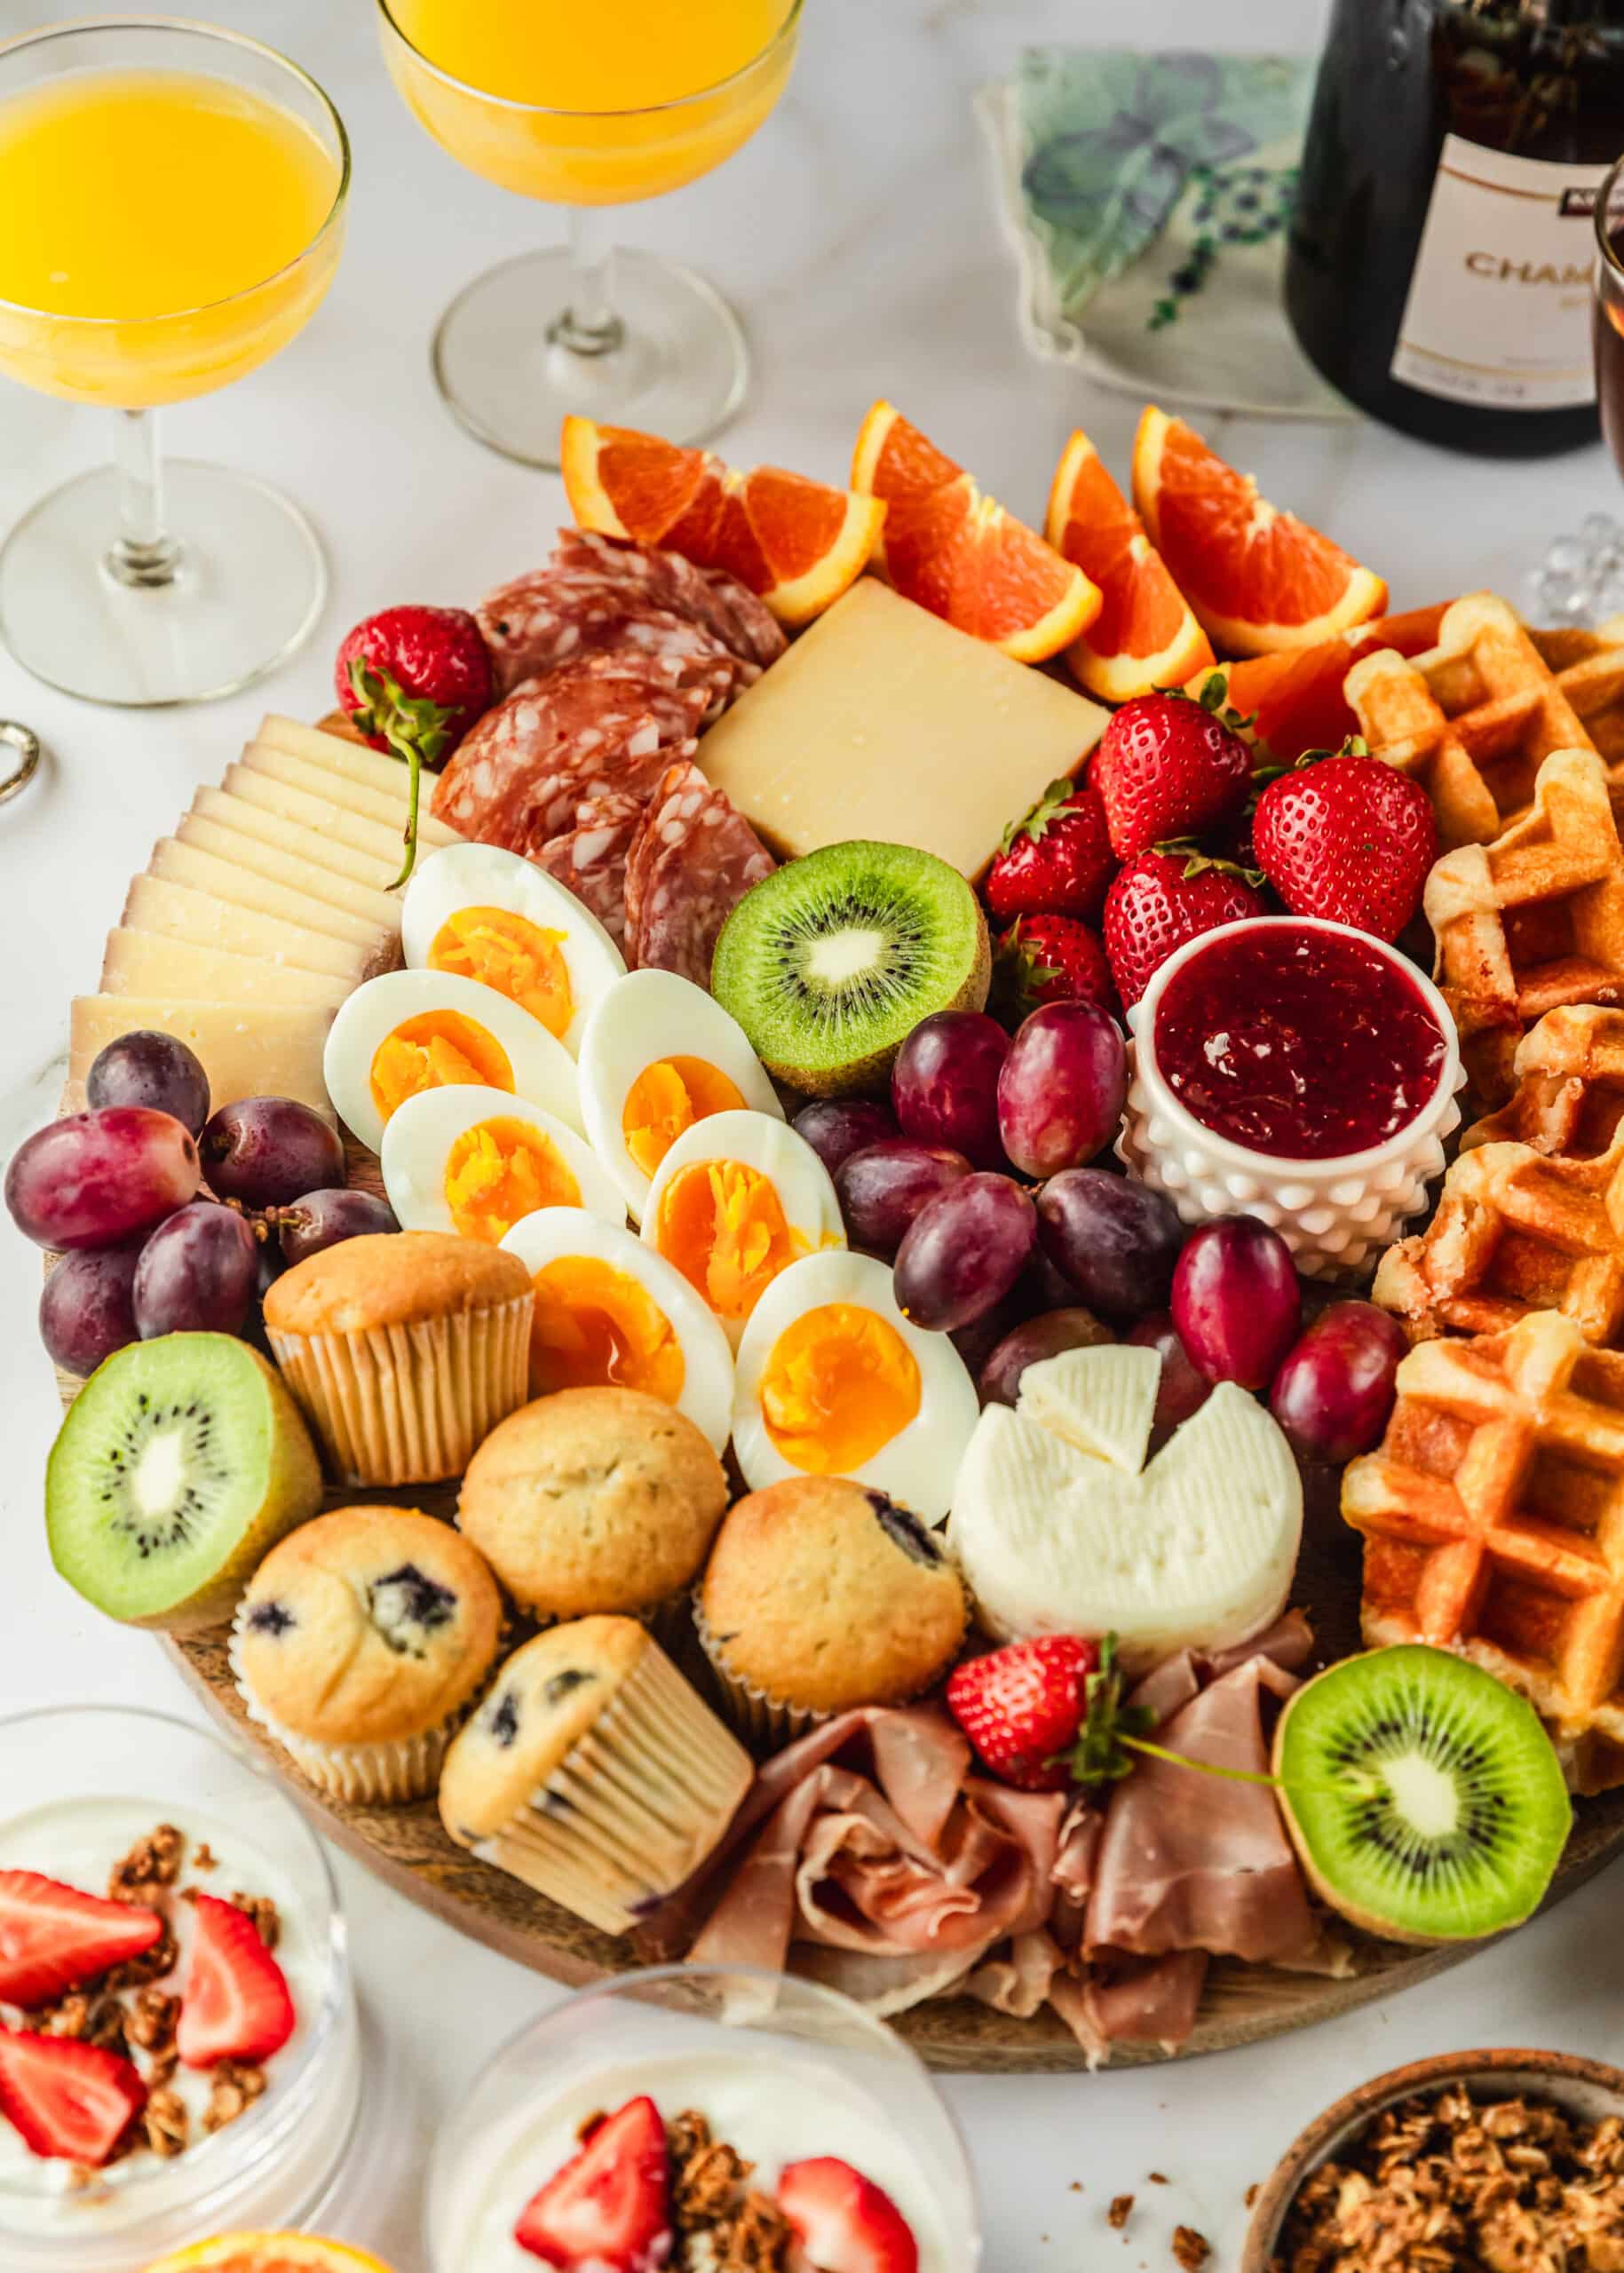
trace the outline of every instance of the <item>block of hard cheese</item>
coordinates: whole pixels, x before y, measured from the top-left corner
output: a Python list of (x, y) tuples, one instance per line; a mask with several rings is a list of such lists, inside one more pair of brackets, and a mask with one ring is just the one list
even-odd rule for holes
[(152, 935), (120, 926), (108, 934), (100, 979), (102, 993), (258, 1007), (336, 1009), (353, 989), (351, 981), (283, 964), (262, 956), (229, 951), (181, 939)]
[(1050, 677), (952, 627), (866, 575), (809, 629), (702, 739), (697, 761), (780, 857), (796, 857), (834, 842), (860, 837), (912, 844), (935, 853), (973, 880), (988, 866), (1007, 824), (1026, 813), (1054, 779), (1077, 772), (1102, 734), (1110, 713)]
[(84, 1079), (96, 1055), (109, 1041), (137, 1029), (155, 1029), (177, 1036), (195, 1052), (206, 1068), (215, 1108), (246, 1096), (272, 1095), (292, 1097), (334, 1119), (322, 1076), (323, 1051), (332, 1014), (326, 1010), (279, 1008), (263, 1009), (182, 1001), (99, 994), (73, 1000), (67, 1108), (74, 1111), (83, 1105)]

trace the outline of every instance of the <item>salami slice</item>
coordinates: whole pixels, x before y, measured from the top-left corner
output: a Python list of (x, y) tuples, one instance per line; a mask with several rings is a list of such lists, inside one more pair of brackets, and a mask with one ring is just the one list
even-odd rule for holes
[(680, 553), (574, 528), (561, 530), (554, 558), (562, 571), (585, 573), (590, 567), (606, 578), (627, 578), (642, 586), (653, 601), (701, 622), (741, 659), (765, 668), (786, 651), (787, 635), (759, 598), (724, 569), (697, 567)]
[(531, 859), (575, 894), (622, 947), (625, 935), (625, 882), (628, 854), (645, 814), (646, 799), (628, 793), (614, 792), (582, 801), (577, 809), (574, 827), (540, 847)]
[(745, 819), (690, 759), (669, 765), (645, 815), (629, 855), (626, 880), (626, 953), (634, 967), (666, 969), (708, 988), (715, 942), (727, 916), (749, 890), (772, 872), (777, 865)]

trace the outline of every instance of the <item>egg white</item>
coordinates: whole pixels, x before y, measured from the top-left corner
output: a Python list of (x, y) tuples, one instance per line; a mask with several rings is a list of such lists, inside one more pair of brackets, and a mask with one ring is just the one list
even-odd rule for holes
[(681, 1273), (622, 1225), (611, 1224), (579, 1208), (551, 1208), (535, 1211), (513, 1226), (501, 1243), (502, 1249), (517, 1255), (534, 1276), (546, 1264), (576, 1255), (599, 1260), (640, 1284), (669, 1321), (683, 1355), (685, 1380), (676, 1406), (697, 1426), (719, 1455), (725, 1447), (730, 1435), (733, 1379), (733, 1358), (722, 1328)]
[(905, 1317), (896, 1303), (891, 1267), (875, 1258), (847, 1251), (812, 1255), (787, 1269), (766, 1288), (747, 1324), (737, 1354), (733, 1423), (734, 1455), (751, 1491), (804, 1474), (786, 1460), (772, 1438), (760, 1402), (763, 1378), (778, 1339), (796, 1319), (828, 1304), (843, 1303), (871, 1311), (901, 1337), (919, 1366), (920, 1401), (918, 1413), (867, 1461), (850, 1471), (852, 1480), (886, 1493), (929, 1525), (939, 1525), (949, 1513), (956, 1474), (979, 1416), (977, 1393), (965, 1365), (947, 1335), (921, 1329)]
[(371, 1094), (370, 1070), (376, 1051), (390, 1034), (408, 1020), (430, 1011), (455, 1011), (484, 1028), (503, 1049), (512, 1070), (516, 1097), (551, 1112), (578, 1135), (582, 1134), (574, 1061), (567, 1051), (535, 1018), (498, 992), (461, 975), (421, 970), (386, 972), (362, 984), (340, 1007), (326, 1041), (323, 1077), (332, 1105), (358, 1140), (376, 1153), (381, 1149), (384, 1124)]
[(622, 1121), (627, 1095), (644, 1071), (654, 1062), (685, 1056), (709, 1065), (733, 1082), (749, 1109), (782, 1121), (786, 1116), (770, 1080), (740, 1026), (709, 993), (675, 973), (649, 969), (626, 974), (597, 998), (587, 1019), (578, 1051), (582, 1109), (588, 1135), (606, 1167), (620, 1185), (634, 1219), (641, 1217), (651, 1182), (630, 1156), (625, 1143)]
[(496, 1089), (477, 1085), (459, 1085), (426, 1090), (406, 1100), (384, 1126), (380, 1158), (386, 1196), (403, 1229), (453, 1232), (457, 1229), (445, 1192), (446, 1164), (454, 1144), (467, 1130), (490, 1119), (516, 1119), (529, 1122), (554, 1145), (579, 1187), (579, 1205), (588, 1213), (619, 1227), (625, 1224), (625, 1208), (620, 1192), (583, 1139), (551, 1112)]
[(402, 950), (408, 969), (427, 968), (435, 939), (449, 918), (464, 908), (497, 907), (543, 930), (561, 934), (558, 951), (567, 973), (574, 1007), (570, 1024), (560, 1039), (572, 1055), (578, 1053), (587, 1018), (593, 1007), (627, 970), (622, 955), (603, 924), (566, 887), (519, 855), (498, 847), (469, 843), (446, 846), (432, 853), (416, 870), (403, 897), (401, 926)]

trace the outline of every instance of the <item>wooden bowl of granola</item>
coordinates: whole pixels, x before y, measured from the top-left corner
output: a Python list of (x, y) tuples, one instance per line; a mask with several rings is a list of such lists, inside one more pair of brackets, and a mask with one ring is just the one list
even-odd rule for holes
[(1624, 2070), (1574, 2055), (1521, 2048), (1443, 2055), (1394, 2069), (1347, 2094), (1304, 2129), (1281, 2160), (1256, 2201), (1240, 2273), (1366, 2273), (1375, 2265), (1426, 2265), (1439, 2273), (1477, 2273), (1481, 2266), (1624, 2265)]

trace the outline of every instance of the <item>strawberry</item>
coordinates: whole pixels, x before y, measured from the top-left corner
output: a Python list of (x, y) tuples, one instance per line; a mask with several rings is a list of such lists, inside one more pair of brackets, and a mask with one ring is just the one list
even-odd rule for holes
[(490, 657), (475, 617), (463, 609), (407, 604), (386, 609), (358, 623), (342, 640), (337, 654), (334, 679), (340, 706), (370, 747), (400, 756), (411, 770), (406, 861), (397, 884), (405, 882), (415, 864), (420, 767), (433, 766), (451, 753), (494, 698)]
[(996, 942), (993, 986), (994, 1011), (1011, 1029), (1043, 1002), (1085, 999), (1115, 1014), (1118, 1002), (1099, 934), (1081, 921), (1062, 915), (1019, 917)]
[(1264, 788), (1253, 819), (1253, 840), (1257, 859), (1287, 907), (1295, 913), (1341, 921), (1390, 943), (1414, 915), (1437, 851), (1437, 826), (1430, 801), (1421, 784), (1367, 753), (1356, 737), (1335, 756), (1311, 752)]
[(1222, 674), (1213, 673), (1198, 701), (1173, 689), (1133, 698), (1116, 710), (1105, 730), (1089, 775), (1102, 797), (1112, 847), (1120, 860), (1129, 861), (1163, 839), (1197, 836), (1224, 825), (1240, 813), (1250, 790), (1254, 756), (1235, 728), (1244, 723), (1232, 711), (1220, 711), (1224, 692)]
[(1269, 910), (1248, 874), (1227, 862), (1209, 859), (1190, 845), (1173, 845), (1145, 852), (1120, 873), (1108, 895), (1104, 924), (1105, 952), (1124, 1007), (1137, 1003), (1158, 967), (1186, 940), (1232, 921), (1265, 915)]
[(180, 2058), (190, 2068), (207, 2068), (226, 2058), (255, 2063), (268, 2058), (287, 2042), (295, 2026), (295, 2012), (285, 1977), (251, 1920), (229, 1902), (201, 1893), (194, 1897), (194, 1938), (175, 2039)]
[(44, 2006), (153, 1947), (163, 1934), (163, 1920), (150, 1908), (101, 1899), (29, 1870), (0, 1870), (0, 2002), (23, 2008)]
[(1073, 1636), (1049, 1636), (1018, 1642), (960, 1665), (949, 1678), (946, 1693), (948, 1707), (987, 1769), (1002, 1781), (1029, 1791), (1064, 1791), (1070, 1783), (1069, 1758), (1085, 1712), (1088, 1678), (1098, 1669), (1100, 1654), (1095, 1642)]
[(147, 2102), (147, 2088), (131, 2061), (108, 2050), (71, 2039), (0, 2030), (0, 2109), (34, 2154), (91, 2166), (104, 2165)]
[(520, 2248), (555, 2269), (574, 2269), (575, 2273), (654, 2273), (670, 2261), (674, 2243), (670, 2201), (669, 2157), (664, 2125), (654, 2100), (644, 2095), (631, 2101), (592, 2128), (578, 2152), (536, 2192), (521, 2214), (512, 2237)]
[(1097, 923), (1108, 885), (1117, 866), (1107, 831), (1105, 808), (1097, 788), (1063, 778), (1052, 782), (1031, 813), (1007, 829), (986, 880), (985, 897), (989, 912), (1000, 923), (1022, 915), (1060, 915)]
[(778, 2206), (794, 2229), (802, 2250), (817, 2273), (917, 2273), (918, 2252), (913, 2232), (891, 2199), (880, 2187), (840, 2158), (824, 2156), (786, 2165), (776, 2186)]

